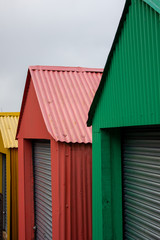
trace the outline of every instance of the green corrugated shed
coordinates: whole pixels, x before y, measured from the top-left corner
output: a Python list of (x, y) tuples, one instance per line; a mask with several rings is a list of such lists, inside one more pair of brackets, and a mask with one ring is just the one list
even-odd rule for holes
[[(93, 240), (123, 239), (123, 206), (122, 165), (122, 136), (127, 127), (136, 127), (145, 126), (147, 130), (151, 126), (160, 124), (160, 0), (127, 0), (124, 9), (111, 50), (108, 57), (100, 85), (97, 91), (89, 112), (88, 126), (92, 125), (93, 139), (93, 158), (92, 162), (93, 166), (92, 170), (93, 178)], [(147, 239), (152, 239), (149, 235)]]

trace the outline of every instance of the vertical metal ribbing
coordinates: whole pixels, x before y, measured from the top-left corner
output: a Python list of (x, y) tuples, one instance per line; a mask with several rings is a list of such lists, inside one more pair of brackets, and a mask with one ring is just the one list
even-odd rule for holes
[(123, 150), (123, 178), (124, 212), (124, 239), (143, 239), (145, 240), (160, 239), (160, 128), (158, 127), (156, 128), (146, 128), (127, 130), (124, 135)]
[(2, 185), (3, 201), (3, 230), (7, 232), (7, 195), (6, 180), (6, 155), (4, 154), (2, 154)]
[(34, 177), (34, 188), (35, 208), (35, 212), (36, 234), (36, 239), (40, 240), (43, 239), (48, 239), (48, 240), (52, 239), (52, 201), (51, 180), (51, 160), (50, 147), (50, 143), (48, 142), (34, 142), (33, 145), (33, 155)]

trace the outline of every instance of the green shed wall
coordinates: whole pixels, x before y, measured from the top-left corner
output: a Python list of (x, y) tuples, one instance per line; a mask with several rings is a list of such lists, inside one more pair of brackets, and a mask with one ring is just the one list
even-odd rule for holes
[(93, 131), (97, 130), (100, 128), (105, 128), (126, 126), (160, 124), (160, 45), (160, 15), (142, 0), (132, 0), (128, 13), (122, 27), (121, 32), (116, 44), (111, 61), (110, 68), (105, 77), (106, 79), (92, 122), (93, 127)]
[(123, 232), (122, 209), (122, 187), (121, 164), (121, 146), (120, 142), (121, 140), (120, 133), (120, 129), (105, 130), (101, 130), (93, 134), (93, 143), (92, 147), (93, 151), (92, 160), (92, 177), (93, 175), (92, 184), (92, 229), (93, 233), (92, 238), (94, 240), (123, 240)]
[[(123, 127), (131, 126), (160, 124), (160, 33), (160, 18), (159, 13), (142, 0), (132, 0), (127, 13), (119, 31), (114, 50), (110, 56), (110, 63), (106, 66), (110, 68), (105, 72), (101, 80), (106, 80), (103, 89), (97, 92), (100, 96), (98, 101), (93, 103), (93, 107), (90, 114), (89, 125), (92, 121), (93, 143), (92, 148), (93, 153), (92, 158), (92, 218), (93, 240), (123, 240), (123, 234), (122, 198), (121, 139), (121, 131), (123, 131)], [(96, 105), (96, 111), (93, 110)], [(150, 0), (144, 0), (150, 2)]]

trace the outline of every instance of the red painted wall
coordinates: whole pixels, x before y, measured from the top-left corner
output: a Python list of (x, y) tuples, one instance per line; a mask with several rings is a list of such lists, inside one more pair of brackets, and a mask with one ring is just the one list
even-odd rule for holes
[(10, 149), (11, 169), (11, 232), (12, 240), (17, 240), (18, 238), (18, 149), (16, 148), (12, 148)]
[(19, 212), (19, 240), (23, 239), (24, 240), (29, 240), (34, 239), (34, 233), (33, 229), (34, 223), (34, 213), (33, 190), (33, 174), (32, 151), (32, 144), (31, 139), (39, 138), (46, 139), (50, 139), (51, 137), (48, 132), (46, 128), (38, 102), (35, 92), (34, 87), (31, 81), (30, 84), (24, 110), (18, 135), (17, 137), (19, 146), (18, 149), (18, 177), (19, 181), (18, 186), (18, 190)]
[(50, 139), (51, 137), (46, 128), (42, 115), (38, 102), (35, 91), (32, 81), (31, 80), (29, 87), (28, 93), (25, 105), (24, 110), (22, 117), (21, 124), (17, 138), (26, 138), (30, 139), (34, 138), (43, 139)]
[(25, 198), (25, 235), (27, 240), (32, 239), (34, 240), (34, 232), (33, 228), (35, 224), (34, 223), (34, 191), (33, 174), (33, 170), (32, 151), (32, 144), (30, 140), (24, 140), (24, 159), (25, 177), (25, 192), (24, 190)]
[(22, 239), (26, 240), (25, 235), (25, 193), (24, 195), (25, 187), (25, 175), (24, 158), (24, 141), (23, 139), (19, 139), (18, 142), (18, 202), (19, 206), (18, 210), (19, 216), (18, 220), (19, 222), (19, 240)]
[(19, 180), (18, 182), (19, 190), (18, 188), (19, 204), (19, 240), (21, 239), (34, 240), (34, 233), (33, 229), (34, 225), (34, 210), (33, 189), (33, 174), (32, 153), (32, 145), (30, 140), (26, 140), (20, 139), (18, 141), (19, 146), (18, 153), (18, 160), (19, 158), (18, 165), (18, 176)]
[(51, 161), (52, 183), (52, 203), (53, 215), (52, 213), (53, 237), (54, 240), (92, 240), (92, 215), (91, 211), (92, 207), (92, 170), (92, 153), (91, 144), (77, 144), (56, 142), (52, 139), (47, 130), (41, 113), (32, 82), (31, 81), (29, 88), (18, 136), (19, 147), (18, 151), (19, 163), (18, 162), (19, 168), (19, 239), (28, 240), (34, 239), (34, 233), (33, 229), (34, 223), (34, 212), (33, 189), (33, 174), (32, 151), (32, 143), (31, 139), (51, 139)]
[(92, 240), (92, 149), (91, 144), (71, 144), (56, 142), (53, 141), (51, 144), (52, 166), (52, 182), (53, 204), (53, 240), (70, 240), (74, 239), (79, 240)]

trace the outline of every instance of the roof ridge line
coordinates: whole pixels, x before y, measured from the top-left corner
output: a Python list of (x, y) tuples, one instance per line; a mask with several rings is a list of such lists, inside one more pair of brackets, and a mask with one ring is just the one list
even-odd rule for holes
[(54, 71), (61, 71), (63, 72), (68, 71), (75, 72), (73, 71), (78, 72), (103, 72), (103, 68), (92, 68), (78, 67), (80, 66), (76, 67), (71, 67), (67, 66), (69, 67), (63, 66), (46, 66), (40, 65), (36, 65), (34, 66), (29, 66), (29, 70), (46, 70), (51, 71), (49, 70)]

